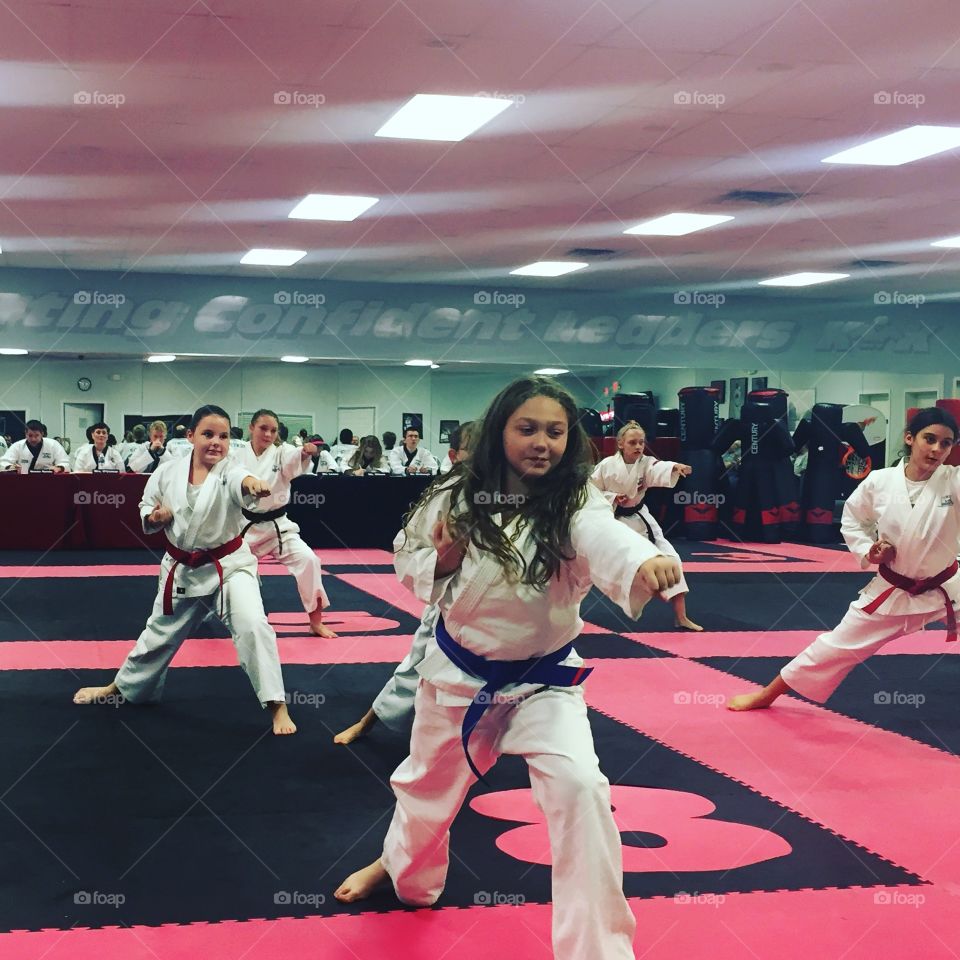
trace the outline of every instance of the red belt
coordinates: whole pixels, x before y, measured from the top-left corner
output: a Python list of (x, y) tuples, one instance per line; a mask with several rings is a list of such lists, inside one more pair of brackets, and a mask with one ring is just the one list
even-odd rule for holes
[(184, 551), (167, 540), (167, 552), (176, 560), (168, 573), (163, 592), (163, 614), (169, 616), (173, 614), (173, 596), (174, 574), (178, 565), (182, 563), (191, 568), (197, 568), (208, 563), (214, 563), (218, 574), (220, 589), (220, 615), (223, 616), (223, 570), (219, 560), (237, 550), (244, 544), (242, 535), (215, 548), (192, 551)]
[(947, 642), (957, 641), (957, 625), (952, 601), (941, 585), (955, 575), (960, 567), (956, 559), (949, 567), (932, 577), (921, 579), (910, 578), (902, 575), (881, 564), (878, 571), (880, 576), (892, 585), (862, 609), (865, 613), (873, 614), (895, 589), (905, 590), (909, 595), (915, 596), (937, 588), (943, 596), (945, 603), (945, 617), (947, 628)]

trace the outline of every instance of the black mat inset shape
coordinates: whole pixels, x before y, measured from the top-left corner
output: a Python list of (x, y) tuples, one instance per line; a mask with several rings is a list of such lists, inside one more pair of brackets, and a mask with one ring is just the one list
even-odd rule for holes
[[(956, 755), (960, 755), (960, 729), (957, 724), (957, 700), (960, 689), (960, 656), (942, 655), (892, 655), (875, 656), (855, 668), (825, 705), (830, 710), (910, 738)], [(698, 658), (703, 663), (762, 685), (768, 683), (790, 659), (769, 657), (732, 658)]]
[[(380, 729), (352, 749), (333, 746), (332, 734), (360, 717), (391, 670), (389, 665), (331, 666), (285, 667), (287, 689), (301, 694), (293, 713), (301, 729), (294, 737), (274, 738), (243, 673), (238, 668), (175, 669), (169, 678), (165, 703), (152, 707), (75, 707), (69, 697), (77, 685), (96, 679), (91, 671), (11, 671), (0, 675), (0, 721), (9, 725), (29, 712), (31, 722), (5, 741), (8, 785), (0, 825), (0, 849), (11, 868), (0, 881), (0, 930), (176, 923), (400, 908), (389, 892), (346, 909), (331, 894), (346, 875), (377, 857), (394, 806), (388, 776), (406, 753), (406, 742)], [(728, 871), (627, 874), (626, 889), (629, 895), (914, 883), (918, 878), (602, 715), (592, 715), (601, 765), (614, 783), (697, 792), (717, 805), (711, 816), (774, 831), (793, 847), (789, 856)], [(550, 896), (549, 867), (522, 863), (497, 850), (495, 838), (515, 825), (477, 814), (466, 805), (454, 828), (450, 883), (439, 905), (473, 905), (481, 894), (497, 891), (544, 903)], [(524, 762), (505, 757), (477, 793), (528, 787)], [(663, 840), (635, 824), (626, 838), (628, 843), (656, 846)]]

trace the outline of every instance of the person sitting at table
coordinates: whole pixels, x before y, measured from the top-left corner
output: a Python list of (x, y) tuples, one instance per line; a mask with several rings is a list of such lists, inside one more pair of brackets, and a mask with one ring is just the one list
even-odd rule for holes
[(357, 450), (357, 446), (353, 442), (353, 432), (348, 428), (343, 428), (339, 434), (339, 442), (331, 447), (330, 452), (337, 464), (340, 471), (344, 466)]
[(389, 461), (393, 475), (437, 474), (438, 462), (427, 448), (419, 446), (420, 432), (416, 427), (408, 427), (404, 432), (402, 445), (390, 452)]
[(343, 471), (344, 475), (360, 476), (377, 474), (388, 475), (392, 472), (390, 465), (383, 454), (380, 442), (376, 436), (370, 435), (362, 438), (359, 447), (344, 467)]
[(449, 447), (448, 456), (440, 461), (439, 474), (446, 474), (452, 469), (453, 465), (465, 459), (465, 453), (461, 455), (463, 451), (469, 450), (471, 442), (471, 435), (474, 428), (474, 421), (467, 421), (454, 428), (449, 435)]
[(229, 445), (231, 454), (235, 454), (239, 450), (245, 449), (248, 443), (244, 438), (242, 429), (236, 426), (231, 426), (230, 431), (230, 438)]
[(318, 475), (333, 474), (340, 474), (340, 468), (336, 461), (331, 454), (330, 448), (318, 434), (307, 438), (306, 443), (312, 443), (317, 449), (317, 453), (313, 458), (313, 467), (310, 472)]
[(167, 432), (166, 423), (161, 420), (156, 420), (149, 426), (149, 439), (143, 443), (128, 457), (127, 464), (128, 470), (133, 472), (149, 474), (154, 472), (160, 464), (175, 458), (167, 449)]
[(125, 464), (130, 455), (135, 451), (138, 445), (135, 439), (132, 431), (127, 431), (124, 436), (124, 440), (118, 445), (118, 452)]
[(397, 437), (395, 432), (391, 431), (385, 431), (382, 435), (383, 447), (384, 453), (388, 456), (390, 451), (395, 449)]
[(125, 473), (125, 465), (119, 453), (115, 447), (109, 446), (109, 427), (103, 422), (98, 422), (91, 427), (88, 432), (92, 442), (79, 447), (72, 472), (79, 473)]
[(12, 444), (0, 459), (0, 471), (17, 471), (21, 473), (48, 472), (60, 473), (69, 472), (69, 455), (60, 443), (46, 436), (47, 428), (42, 422), (32, 419), (25, 424), (26, 432), (25, 438)]
[(186, 435), (186, 427), (182, 424), (177, 424), (174, 428), (172, 437), (168, 440), (166, 445), (168, 453), (173, 457), (181, 457), (192, 456), (193, 452), (193, 446)]
[(8, 450), (9, 444), (7, 440), (5, 435), (0, 435), (0, 457)]
[(308, 431), (302, 428), (294, 439), (294, 445), (301, 447), (308, 442)]

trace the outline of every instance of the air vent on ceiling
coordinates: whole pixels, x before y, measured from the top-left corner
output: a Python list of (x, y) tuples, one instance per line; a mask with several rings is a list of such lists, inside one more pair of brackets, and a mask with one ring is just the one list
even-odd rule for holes
[(568, 251), (566, 255), (572, 257), (579, 258), (598, 259), (609, 258), (617, 256), (620, 252), (613, 249), (605, 248), (585, 248), (574, 248)]
[(733, 190), (719, 198), (719, 202), (750, 203), (766, 206), (774, 206), (795, 201), (801, 198), (803, 194), (784, 192), (749, 190)]
[(905, 261), (898, 261), (878, 259), (861, 259), (850, 262), (851, 267), (858, 269), (879, 269), (896, 266), (904, 265)]

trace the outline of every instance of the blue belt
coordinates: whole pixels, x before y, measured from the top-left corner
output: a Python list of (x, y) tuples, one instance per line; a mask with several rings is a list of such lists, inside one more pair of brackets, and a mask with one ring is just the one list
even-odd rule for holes
[(556, 651), (541, 657), (524, 660), (489, 660), (464, 648), (448, 633), (441, 616), (436, 625), (436, 638), (439, 647), (453, 663), (465, 672), (486, 682), (483, 688), (477, 693), (465, 714), (462, 725), (461, 736), (464, 751), (469, 768), (480, 781), (483, 777), (473, 762), (468, 749), (470, 736), (488, 707), (493, 703), (497, 692), (510, 684), (529, 683), (545, 686), (568, 687), (579, 685), (593, 671), (592, 667), (561, 666), (561, 662), (569, 656), (573, 647), (571, 643)]

